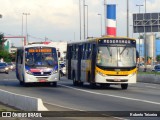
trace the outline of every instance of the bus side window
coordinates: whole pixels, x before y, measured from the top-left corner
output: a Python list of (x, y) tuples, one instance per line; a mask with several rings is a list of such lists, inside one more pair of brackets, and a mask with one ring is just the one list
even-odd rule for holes
[(83, 59), (87, 60), (88, 50), (88, 44), (85, 44), (85, 51), (84, 55), (85, 53), (85, 58)]
[(22, 59), (23, 55), (22, 57), (22, 51), (20, 49), (18, 52), (18, 58), (17, 56), (18, 60), (18, 64), (22, 64)]
[(82, 58), (84, 61), (85, 55), (85, 44), (83, 44), (82, 47)]
[(72, 47), (72, 51), (71, 49), (72, 53), (72, 59), (74, 59), (74, 44)]
[(73, 45), (72, 50), (72, 59), (75, 60), (76, 58), (76, 45)]
[(23, 64), (23, 51), (21, 51), (21, 64)]
[(87, 55), (87, 59), (91, 59), (91, 44), (89, 42), (88, 46), (87, 50), (88, 49)]
[(78, 45), (76, 45), (76, 49), (75, 56), (76, 61), (78, 58), (78, 48), (79, 50)]

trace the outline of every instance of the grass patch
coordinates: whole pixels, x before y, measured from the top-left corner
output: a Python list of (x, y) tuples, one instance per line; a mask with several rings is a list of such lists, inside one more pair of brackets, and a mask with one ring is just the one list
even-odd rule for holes
[(147, 72), (138, 71), (138, 74), (149, 74), (160, 75), (160, 72), (147, 71)]

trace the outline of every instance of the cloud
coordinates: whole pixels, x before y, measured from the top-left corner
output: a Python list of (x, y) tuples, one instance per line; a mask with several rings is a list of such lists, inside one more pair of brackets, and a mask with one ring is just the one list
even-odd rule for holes
[[(0, 12), (3, 16), (3, 17), (0, 21), (0, 31), (2, 32), (9, 33), (15, 35), (20, 35), (22, 31), (22, 13), (29, 13), (31, 14), (27, 17), (28, 23), (28, 34), (39, 37), (47, 37), (54, 40), (56, 39), (59, 40), (69, 40), (74, 39), (74, 33), (75, 35), (75, 39), (79, 41), (79, 0), (0, 0), (0, 3), (4, 3), (1, 7)], [(103, 34), (105, 29), (104, 22), (104, 0), (85, 0), (87, 5), (88, 5), (89, 31), (89, 36), (100, 36), (100, 16), (96, 15), (99, 13), (102, 14), (103, 18), (102, 19), (102, 25)], [(107, 0), (107, 3), (112, 4), (117, 4), (117, 35), (120, 36), (126, 36), (126, 0)], [(147, 0), (147, 12), (160, 12), (159, 10), (159, 6), (160, 2), (159, 0)], [(138, 12), (138, 8), (134, 5), (139, 4), (144, 4), (144, 0), (140, 1), (139, 0), (135, 0), (133, 1), (129, 0), (130, 5), (129, 9), (130, 15), (130, 24), (132, 24), (132, 17), (131, 19), (132, 13)], [(81, 27), (82, 31), (82, 37), (83, 35), (83, 15), (82, 17), (82, 21), (81, 19), (82, 25)], [(25, 32), (25, 22), (26, 16), (23, 16), (24, 21), (24, 34)], [(83, 14), (83, 0), (81, 0), (82, 14)], [(144, 7), (142, 7), (140, 12), (144, 12)], [(130, 37), (131, 35), (131, 28), (130, 30)]]

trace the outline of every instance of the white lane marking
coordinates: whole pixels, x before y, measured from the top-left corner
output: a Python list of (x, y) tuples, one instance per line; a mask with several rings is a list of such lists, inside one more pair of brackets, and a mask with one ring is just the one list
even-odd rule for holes
[(146, 86), (144, 87), (153, 88), (158, 88), (156, 87), (150, 86)]
[(114, 118), (122, 120), (129, 120), (129, 119), (117, 117), (114, 117)]
[(113, 97), (118, 98), (125, 99), (129, 100), (142, 102), (147, 103), (153, 104), (160, 105), (160, 103), (146, 100), (144, 100), (133, 98), (126, 97), (113, 95), (109, 94), (105, 94), (91, 91), (80, 89), (68, 86), (60, 84), (58, 85), (65, 87), (72, 89), (73, 89), (84, 92), (94, 94), (105, 96)]
[(51, 105), (56, 106), (63, 108), (64, 108), (77, 111), (86, 111), (84, 110), (79, 109), (68, 107), (56, 104), (45, 102), (43, 102), (43, 103)]
[[(43, 103), (51, 105), (56, 106), (67, 109), (78, 111), (86, 111), (84, 110), (78, 109), (64, 106), (56, 104), (45, 102), (43, 102)], [(121, 120), (130, 120), (128, 119), (118, 117), (111, 116), (111, 117)], [(107, 116), (106, 114), (102, 114), (102, 115)]]
[(2, 79), (5, 81), (16, 80), (18, 79)]

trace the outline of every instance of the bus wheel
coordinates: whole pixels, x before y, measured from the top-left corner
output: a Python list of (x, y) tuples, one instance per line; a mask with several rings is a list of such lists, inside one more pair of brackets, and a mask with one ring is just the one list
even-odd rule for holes
[(75, 78), (74, 76), (73, 81), (73, 85), (76, 86), (78, 85), (78, 83)]
[(73, 85), (76, 86), (78, 85), (78, 81), (77, 83), (75, 76), (75, 73), (73, 71), (72, 81), (73, 79)]
[(100, 88), (107, 88), (111, 85), (107, 83), (103, 83), (99, 85), (102, 87)]
[(79, 86), (83, 86), (83, 82), (81, 80), (79, 83)]
[(23, 85), (26, 87), (30, 87), (30, 83), (24, 83), (23, 81)]
[(95, 89), (96, 87), (96, 83), (90, 83), (90, 87), (91, 89)]
[(24, 84), (24, 82), (23, 81), (19, 81), (20, 85), (23, 86)]
[(121, 87), (123, 90), (128, 88), (128, 84), (121, 84)]
[(50, 85), (54, 87), (57, 87), (57, 82), (52, 82)]

